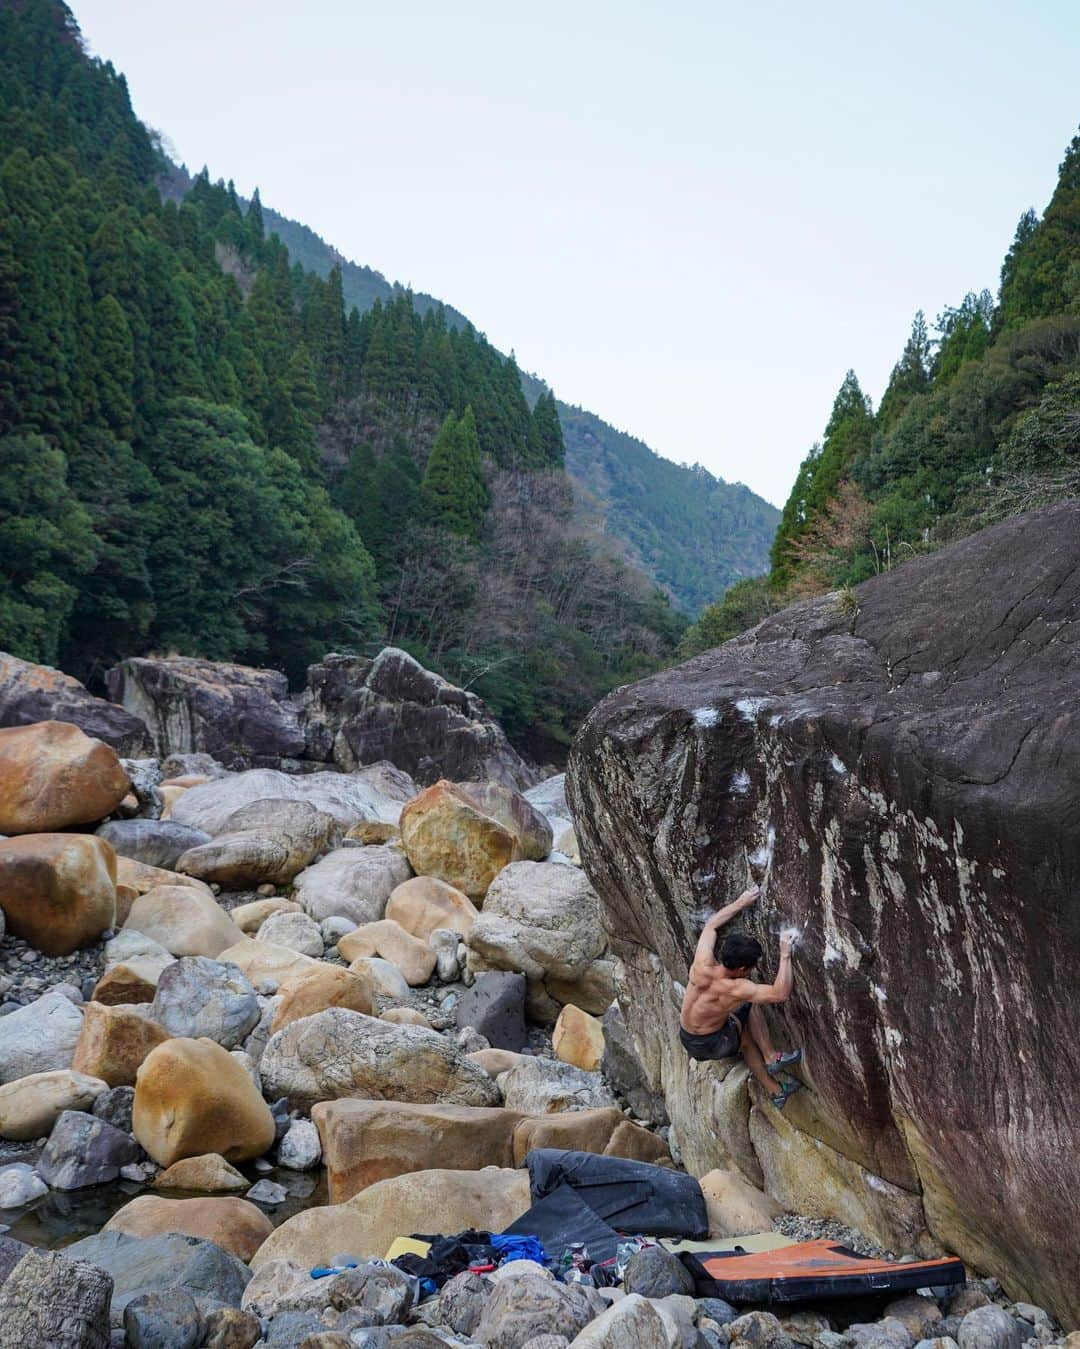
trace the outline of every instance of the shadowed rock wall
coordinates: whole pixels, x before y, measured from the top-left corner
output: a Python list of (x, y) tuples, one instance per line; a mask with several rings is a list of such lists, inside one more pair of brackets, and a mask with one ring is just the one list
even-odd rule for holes
[[(1080, 1249), (1080, 1104), (1075, 1065), (1080, 1023), (1080, 502), (1070, 502), (1011, 520), (860, 586), (854, 615), (828, 597), (795, 605), (715, 651), (608, 696), (582, 727), (571, 757), (567, 786), (586, 870), (601, 898), (610, 943), (627, 968), (620, 1003), (655, 1086), (662, 1087), (687, 1165), (696, 1172), (733, 1163), (791, 1207), (852, 1222), (894, 1249), (928, 1250), (938, 1241), (1073, 1324), (1080, 1316), (1074, 1252)], [(769, 891), (745, 919), (767, 946), (766, 979), (775, 967), (777, 929), (788, 921), (803, 926), (794, 997), (771, 1017), (779, 1040), (805, 1046), (807, 1091), (782, 1115), (748, 1095), (744, 1066), (689, 1064), (677, 1041), (679, 1003), (695, 938), (706, 913), (737, 894), (771, 857)]]

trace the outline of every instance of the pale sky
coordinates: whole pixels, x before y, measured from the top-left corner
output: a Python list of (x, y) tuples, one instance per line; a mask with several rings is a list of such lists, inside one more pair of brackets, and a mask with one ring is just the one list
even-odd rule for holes
[(970, 289), (997, 288), (999, 267), (1023, 209), (1044, 207), (1079, 118), (1080, 8), (1071, 0), (1014, 3), (842, 0), (791, 3), (491, 2), (377, 4), (343, 0), (71, 0), (89, 46), (126, 74), (137, 114), (164, 134), (192, 171), (203, 166), (315, 230), (348, 257), (452, 303), (567, 401), (583, 405), (675, 460), (700, 463), (782, 505), (806, 448), (820, 436), (845, 369), (853, 366), (876, 404), (919, 306), (932, 318)]

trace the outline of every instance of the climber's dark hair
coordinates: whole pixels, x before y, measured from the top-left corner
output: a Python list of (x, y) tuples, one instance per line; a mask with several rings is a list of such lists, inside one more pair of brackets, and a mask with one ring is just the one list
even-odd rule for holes
[(728, 969), (753, 968), (761, 958), (763, 952), (761, 944), (754, 938), (744, 933), (737, 932), (726, 936), (719, 953), (720, 962)]

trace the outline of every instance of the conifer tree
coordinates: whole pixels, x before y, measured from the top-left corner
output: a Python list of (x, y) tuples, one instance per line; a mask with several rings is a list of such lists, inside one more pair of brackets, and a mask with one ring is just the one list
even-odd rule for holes
[(472, 406), (467, 406), (460, 419), (448, 414), (433, 445), (422, 483), (422, 494), (430, 519), (467, 539), (476, 541), (490, 498), (483, 476), (481, 451)]
[(552, 391), (543, 391), (533, 409), (529, 428), (528, 447), (528, 460), (531, 465), (546, 468), (562, 468), (565, 455), (565, 447), (555, 399)]
[(912, 398), (928, 390), (931, 382), (932, 350), (923, 310), (919, 310), (914, 319), (910, 335), (900, 359), (894, 367), (877, 413), (876, 426), (879, 431), (887, 430), (896, 420)]

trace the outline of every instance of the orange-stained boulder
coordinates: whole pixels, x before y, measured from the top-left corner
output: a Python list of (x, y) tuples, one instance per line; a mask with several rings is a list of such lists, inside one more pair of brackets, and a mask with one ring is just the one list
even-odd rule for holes
[(153, 1049), (170, 1038), (168, 1032), (155, 1022), (128, 1007), (91, 1001), (86, 1007), (79, 1039), (72, 1064), (74, 1070), (105, 1081), (111, 1087), (134, 1084), (138, 1068)]
[(114, 750), (100, 740), (89, 737), (78, 727), (68, 722), (46, 721), (0, 729), (0, 834), (48, 833), (75, 825), (93, 823), (110, 814), (129, 791), (131, 783)]
[(255, 1204), (235, 1197), (219, 1197), (176, 1199), (144, 1194), (132, 1200), (117, 1211), (105, 1226), (103, 1231), (117, 1231), (144, 1238), (174, 1232), (211, 1241), (244, 1262), (248, 1262), (273, 1230), (271, 1222)]
[(400, 823), (403, 844), (410, 863), (419, 875), (434, 876), (462, 891), (473, 900), (482, 900), (496, 875), (509, 863), (521, 860), (524, 855), (519, 837), (494, 818), (479, 809), (449, 781), (440, 780), (403, 806)]
[(274, 1143), (275, 1120), (244, 1065), (211, 1039), (173, 1038), (154, 1049), (138, 1069), (131, 1122), (136, 1139), (157, 1163), (166, 1167), (183, 1158), (214, 1152), (233, 1162), (261, 1156)]
[(373, 1015), (375, 1007), (373, 984), (369, 975), (350, 971), (325, 962), (313, 962), (309, 965), (284, 978), (279, 986), (279, 1001), (272, 1021), (271, 1030), (274, 1034), (292, 1022), (332, 1007), (340, 1007), (367, 1015)]
[(45, 833), (27, 834), (0, 842), (0, 901), (9, 931), (49, 956), (66, 955), (97, 938), (115, 923), (116, 889), (116, 855), (107, 841), (92, 835)]
[(387, 904), (385, 917), (395, 921), (410, 934), (426, 942), (433, 931), (441, 928), (453, 930), (464, 936), (470, 932), (478, 911), (468, 896), (448, 883), (433, 876), (416, 876), (398, 885), (391, 894)]

